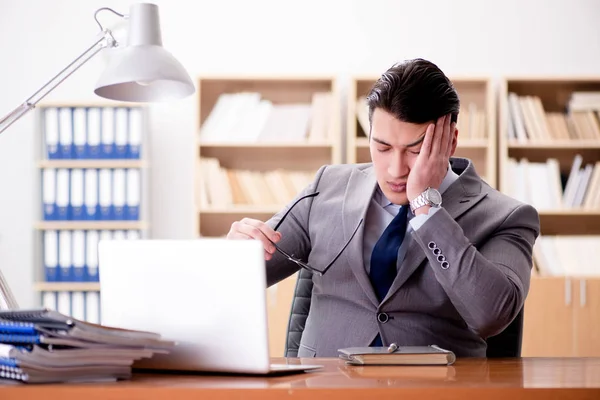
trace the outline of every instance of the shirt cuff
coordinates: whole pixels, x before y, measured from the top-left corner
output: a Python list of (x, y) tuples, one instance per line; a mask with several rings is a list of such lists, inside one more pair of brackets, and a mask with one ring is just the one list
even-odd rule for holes
[(431, 207), (428, 212), (427, 214), (421, 214), (414, 217), (409, 221), (413, 230), (414, 231), (418, 230), (424, 223), (440, 209), (439, 207)]

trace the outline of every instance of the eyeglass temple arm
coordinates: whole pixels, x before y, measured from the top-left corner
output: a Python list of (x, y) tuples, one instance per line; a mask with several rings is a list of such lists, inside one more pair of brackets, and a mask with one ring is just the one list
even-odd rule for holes
[(350, 238), (334, 259), (328, 264), (322, 272), (323, 275), (337, 260), (345, 250), (350, 243), (357, 232), (359, 228), (362, 224), (363, 223), (363, 219), (361, 219), (358, 224)]
[(296, 200), (288, 209), (280, 219), (276, 225), (273, 229), (276, 231), (294, 207), (302, 200), (309, 197), (313, 197), (317, 196), (320, 192), (314, 192), (309, 194), (308, 194), (301, 197)]

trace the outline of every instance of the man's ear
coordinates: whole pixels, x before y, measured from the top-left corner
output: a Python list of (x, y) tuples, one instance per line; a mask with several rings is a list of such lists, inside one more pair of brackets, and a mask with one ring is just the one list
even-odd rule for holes
[(453, 156), (456, 150), (457, 146), (457, 140), (458, 134), (459, 132), (457, 127), (455, 125), (454, 131), (451, 133), (452, 137), (451, 150), (450, 155)]

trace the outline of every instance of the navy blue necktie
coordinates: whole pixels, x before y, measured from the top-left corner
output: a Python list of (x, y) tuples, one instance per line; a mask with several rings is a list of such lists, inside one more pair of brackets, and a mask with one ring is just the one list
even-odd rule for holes
[[(404, 205), (400, 210), (384, 231), (374, 247), (372, 252), (370, 266), (370, 279), (379, 301), (383, 300), (388, 292), (397, 273), (397, 259), (399, 248), (405, 236), (407, 225), (407, 214), (408, 206)], [(381, 336), (378, 334), (371, 346), (383, 346)]]
[(372, 252), (370, 264), (370, 279), (379, 301), (382, 301), (386, 295), (397, 273), (397, 259), (399, 248), (405, 236), (407, 225), (407, 214), (408, 206), (406, 205), (400, 209), (398, 213), (386, 228), (374, 247)]

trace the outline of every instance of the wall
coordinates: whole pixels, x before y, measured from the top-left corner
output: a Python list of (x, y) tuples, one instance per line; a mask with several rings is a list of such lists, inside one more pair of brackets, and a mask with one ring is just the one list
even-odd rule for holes
[[(415, 57), (430, 58), (449, 74), (503, 75), (518, 74), (597, 74), (600, 70), (600, 2), (592, 0), (420, 1), (352, 0), (348, 1), (306, 0), (299, 2), (276, 0), (223, 0), (203, 1), (166, 0), (154, 2), (160, 7), (164, 46), (180, 60), (194, 77), (202, 73), (333, 73), (343, 79), (354, 73), (379, 73), (397, 60)], [(92, 43), (98, 29), (92, 17), (95, 9), (108, 6), (126, 14), (130, 1), (66, 0), (0, 0), (0, 47), (3, 56), (0, 65), (0, 115), (9, 112)], [(151, 216), (155, 238), (189, 238), (193, 236), (193, 146), (196, 127), (195, 96), (170, 104), (153, 105), (151, 109), (152, 205)], [(29, 114), (0, 136), (0, 266), (23, 308), (33, 305), (32, 278), (32, 224), (37, 199), (32, 197), (34, 132), (33, 115)], [(48, 99), (71, 101), (95, 100), (93, 86), (106, 59), (98, 56), (61, 85)], [(109, 13), (103, 13), (100, 20), (112, 26), (118, 20)]]

